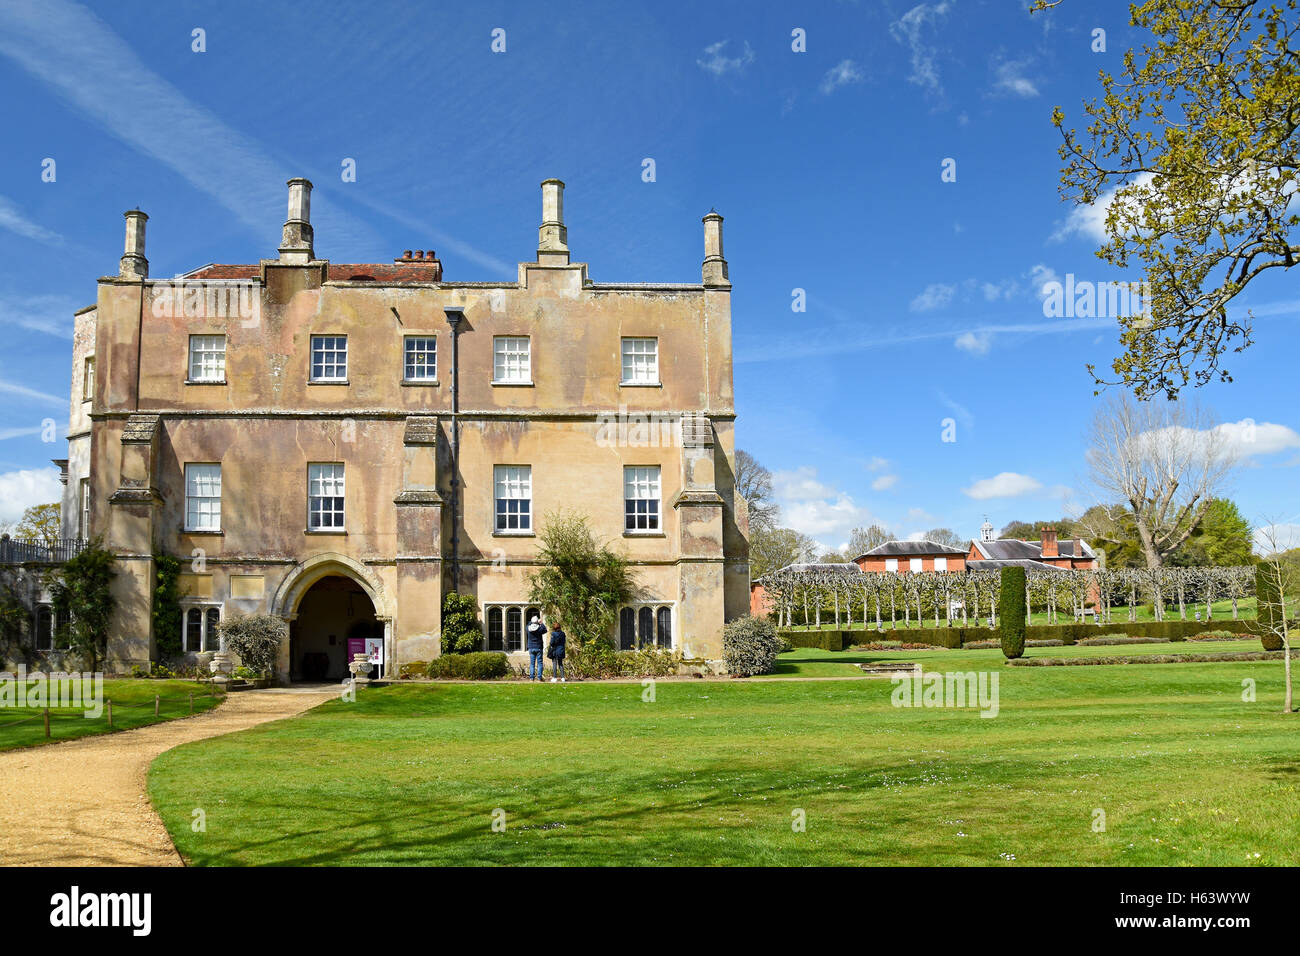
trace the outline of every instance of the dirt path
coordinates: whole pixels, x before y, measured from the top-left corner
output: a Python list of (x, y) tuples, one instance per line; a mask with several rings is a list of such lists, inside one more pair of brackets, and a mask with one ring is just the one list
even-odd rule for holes
[(180, 744), (241, 730), (269, 721), (296, 715), (338, 694), (336, 688), (239, 691), (208, 713), (132, 730), (44, 746), (0, 753), (0, 838), (5, 846), (0, 862), (8, 866), (181, 866), (181, 861), (146, 793), (147, 770), (154, 757)]

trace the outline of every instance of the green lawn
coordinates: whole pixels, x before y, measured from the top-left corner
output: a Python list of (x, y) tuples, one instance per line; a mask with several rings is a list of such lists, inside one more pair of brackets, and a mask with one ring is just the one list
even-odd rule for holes
[[(1213, 619), (1207, 623), (1207, 629), (1212, 629), (1215, 623), (1232, 620), (1232, 600), (1212, 602)], [(920, 621), (913, 619), (909, 623), (902, 620), (903, 608), (898, 606), (897, 630), (934, 628), (934, 617), (929, 616)], [(1121, 631), (1128, 622), (1127, 607), (1112, 608), (1112, 623), (1099, 626), (1105, 631)], [(1254, 596), (1238, 599), (1238, 620), (1254, 620), (1256, 616), (1256, 600)], [(847, 613), (841, 613), (841, 628), (862, 629), (861, 608), (856, 608), (853, 620), (849, 622)], [(1156, 621), (1151, 604), (1137, 607), (1137, 623), (1144, 623)], [(1049, 621), (1046, 611), (1037, 611), (1028, 615), (1027, 623), (1031, 625), (1048, 625)], [(827, 620), (828, 610), (823, 608), (821, 629), (835, 629), (833, 604), (829, 610), (830, 620)], [(1181, 620), (1176, 603), (1165, 607), (1165, 621)], [(1188, 621), (1195, 621), (1195, 611), (1204, 612), (1204, 604), (1187, 605)], [(1057, 623), (1073, 623), (1070, 610), (1058, 611)], [(794, 624), (794, 630), (818, 630), (816, 624)], [(988, 612), (984, 610), (979, 621), (971, 617), (968, 626), (980, 626)], [(883, 625), (886, 632), (892, 630), (886, 607)], [(874, 611), (869, 608), (868, 616), (872, 631), (875, 625)], [(947, 627), (946, 623), (941, 616), (940, 627)], [(960, 618), (953, 623), (960, 625)]]
[[(1007, 668), (996, 651), (900, 652), (932, 669), (994, 669), (1000, 680), (1000, 715), (986, 720), (975, 710), (894, 708), (889, 681), (664, 681), (648, 704), (638, 683), (404, 685), (364, 690), (355, 704), (334, 700), (302, 716), (171, 750), (154, 761), (149, 791), (181, 853), (194, 864), (890, 864), (1009, 865), (1064, 864), (1249, 865), (1300, 863), (1300, 758), (1295, 745), (1300, 716), (1281, 716), (1281, 662), (1068, 668)], [(1258, 703), (1242, 702), (1242, 681), (1257, 680)], [(195, 808), (206, 810), (206, 833), (190, 829)], [(816, 663), (826, 652), (800, 651), (789, 658)], [(807, 832), (791, 831), (795, 812), (806, 813)], [(1095, 810), (1105, 811), (1105, 832), (1094, 832)], [(491, 829), (497, 809), (505, 812), (505, 831)]]
[[(112, 679), (103, 681), (103, 698), (113, 702), (113, 727), (108, 726), (107, 707), (99, 717), (87, 717), (85, 707), (50, 707), (50, 739), (45, 737), (41, 708), (0, 707), (0, 751), (49, 743), (143, 726), (190, 715), (188, 695), (194, 694), (194, 712), (200, 712), (215, 707), (220, 699), (210, 695), (210, 686), (182, 680)], [(160, 716), (154, 717), (154, 695), (161, 696)]]

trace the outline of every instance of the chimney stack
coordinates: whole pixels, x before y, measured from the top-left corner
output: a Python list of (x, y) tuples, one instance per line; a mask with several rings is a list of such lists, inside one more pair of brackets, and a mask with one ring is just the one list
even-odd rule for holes
[(313, 232), (310, 222), (310, 200), (312, 183), (304, 178), (295, 178), (286, 181), (289, 188), (288, 201), (288, 216), (283, 228), (282, 241), (279, 251), (281, 263), (306, 264), (314, 259)]
[(1040, 531), (1041, 537), (1041, 556), (1044, 558), (1059, 558), (1059, 552), (1056, 529), (1044, 526)]
[(713, 287), (730, 289), (727, 263), (723, 255), (723, 244), (722, 229), (723, 217), (712, 209), (702, 220), (704, 225), (705, 253), (702, 269), (703, 284), (707, 287)]
[(148, 261), (145, 255), (145, 238), (147, 214), (137, 208), (124, 213), (126, 224), (124, 253), (120, 260), (119, 277), (130, 279), (142, 279), (148, 277)]
[(567, 229), (564, 224), (563, 209), (563, 192), (565, 185), (561, 180), (552, 178), (541, 182), (543, 205), (543, 221), (539, 229), (538, 264), (569, 265), (569, 249), (567, 243)]

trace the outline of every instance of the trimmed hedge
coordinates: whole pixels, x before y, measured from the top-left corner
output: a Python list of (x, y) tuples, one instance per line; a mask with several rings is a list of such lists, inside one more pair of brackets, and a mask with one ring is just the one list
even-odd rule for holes
[(472, 652), (461, 654), (457, 653), (445, 654), (429, 662), (427, 676), (433, 679), (488, 680), (502, 678), (508, 675), (509, 669), (506, 654), (498, 652)]
[(813, 648), (830, 651), (840, 651), (845, 649), (844, 637), (847, 632), (838, 630), (826, 630), (822, 631), (786, 631), (778, 632), (778, 636), (797, 648)]
[(998, 603), (998, 634), (1004, 656), (1009, 660), (1023, 657), (1026, 639), (1026, 603), (1025, 599), (1026, 571), (1022, 566), (1003, 567), (1000, 574), (1000, 591)]

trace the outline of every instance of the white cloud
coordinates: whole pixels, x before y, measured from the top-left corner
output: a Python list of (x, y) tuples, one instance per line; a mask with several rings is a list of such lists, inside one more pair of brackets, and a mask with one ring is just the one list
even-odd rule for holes
[(62, 487), (59, 480), (59, 472), (55, 467), (14, 471), (0, 474), (0, 522), (13, 522), (21, 518), (23, 511), (29, 506), (61, 501)]
[(936, 64), (937, 52), (935, 46), (924, 38), (923, 34), (936, 24), (938, 19), (948, 13), (953, 5), (946, 1), (934, 4), (920, 3), (890, 25), (890, 33), (897, 41), (905, 43), (910, 49), (912, 72), (909, 77), (910, 82), (937, 93), (942, 93), (942, 87)]
[(772, 477), (774, 496), (781, 511), (783, 524), (815, 538), (825, 547), (835, 547), (837, 543), (847, 542), (852, 528), (878, 522), (867, 509), (858, 505), (850, 495), (820, 481), (813, 467), (804, 466), (792, 470), (775, 472)]
[(1031, 494), (1042, 489), (1042, 483), (1029, 476), (1012, 472), (1002, 472), (995, 476), (977, 480), (970, 487), (963, 489), (963, 493), (976, 500), (1007, 497), (1018, 497)]
[(1051, 236), (1052, 241), (1060, 241), (1075, 235), (1091, 241), (1104, 242), (1108, 239), (1106, 224), (1109, 211), (1119, 191), (1130, 186), (1142, 191), (1149, 187), (1154, 177), (1152, 173), (1140, 173), (1128, 184), (1122, 184), (1100, 195), (1095, 203), (1075, 206), (1064, 221)]
[(73, 314), (78, 307), (72, 300), (60, 295), (44, 295), (15, 298), (0, 295), (0, 324), (14, 326), (31, 331), (36, 331), (71, 340), (73, 332)]
[(1279, 551), (1285, 551), (1300, 547), (1300, 524), (1292, 523), (1277, 523), (1256, 528), (1253, 533), (1253, 543), (1254, 549), (1257, 553), (1266, 555)]
[(736, 57), (729, 57), (724, 54), (724, 49), (730, 41), (722, 40), (705, 48), (703, 58), (697, 60), (697, 66), (717, 76), (740, 72), (756, 59), (754, 52), (746, 40), (742, 53)]
[(1061, 281), (1059, 274), (1052, 268), (1044, 264), (1040, 263), (1030, 268), (1030, 280), (1034, 293), (1041, 299), (1046, 298), (1053, 284), (1059, 285)]
[(954, 346), (959, 349), (975, 355), (985, 355), (989, 352), (992, 338), (990, 333), (964, 332), (954, 340)]
[(878, 456), (873, 456), (866, 464), (866, 469), (871, 472), (877, 472), (885, 470), (890, 464), (889, 459)]
[(864, 73), (852, 59), (845, 59), (826, 73), (820, 85), (820, 91), (827, 96), (842, 86), (860, 82), (864, 79)]
[(1248, 418), (1237, 422), (1219, 424), (1214, 430), (1225, 444), (1240, 457), (1244, 458), (1274, 454), (1289, 449), (1300, 448), (1300, 434), (1285, 425), (1263, 422), (1258, 423)]
[(929, 311), (944, 307), (951, 302), (956, 292), (956, 286), (940, 283), (934, 283), (927, 286), (924, 291), (915, 297), (910, 304), (910, 310), (916, 312)]
[(885, 491), (895, 486), (899, 479), (899, 476), (895, 474), (885, 474), (878, 477), (871, 482), (871, 489), (878, 491)]
[(1030, 98), (1038, 96), (1039, 92), (1034, 82), (1024, 75), (1023, 71), (1028, 61), (1018, 61), (1006, 60), (995, 64), (994, 69), (995, 80), (994, 89), (1025, 98)]
[(69, 405), (69, 396), (57, 396), (14, 383), (0, 380), (0, 394), (6, 394), (64, 407)]
[(62, 236), (35, 223), (21, 213), (15, 205), (4, 197), (0, 196), (0, 228), (4, 228), (21, 236), (50, 244), (56, 245), (62, 242)]

